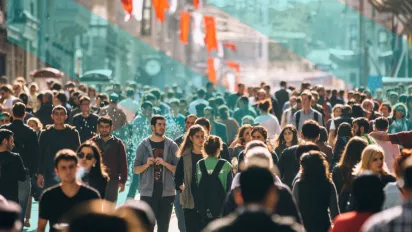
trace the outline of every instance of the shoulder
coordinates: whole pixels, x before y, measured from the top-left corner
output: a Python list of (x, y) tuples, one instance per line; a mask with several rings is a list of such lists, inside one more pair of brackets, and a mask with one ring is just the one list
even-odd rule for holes
[(302, 225), (298, 224), (293, 217), (289, 217), (283, 216), (274, 215), (273, 217), (272, 215), (272, 222), (274, 222), (278, 227), (283, 228), (286, 232), (289, 228), (289, 231), (305, 231)]
[(73, 120), (77, 119), (76, 120), (80, 117), (81, 117), (81, 114), (83, 113), (78, 113), (73, 116)]
[(387, 225), (396, 221), (401, 217), (403, 211), (402, 206), (397, 206), (380, 212), (372, 216), (364, 223), (363, 227), (363, 231), (373, 231), (373, 229), (377, 229), (378, 228), (382, 230), (380, 231), (387, 231), (388, 228), (386, 228)]
[(80, 187), (80, 191), (82, 191), (82, 192), (85, 196), (87, 195), (88, 197), (95, 198), (100, 198), (100, 194), (94, 189), (90, 187), (85, 185), (81, 185)]
[(234, 223), (236, 219), (236, 215), (235, 214), (231, 214), (227, 216), (213, 221), (210, 223), (208, 225), (205, 229), (205, 231), (210, 232), (224, 231), (227, 229)]
[(284, 149), (283, 153), (281, 154), (294, 154), (296, 152), (298, 145), (293, 145), (295, 146), (292, 146), (288, 148)]
[(41, 193), (40, 202), (41, 202), (45, 200), (48, 200), (49, 198), (53, 200), (56, 195), (60, 190), (60, 185), (58, 184), (56, 185), (55, 185), (44, 190), (42, 194)]
[(74, 132), (74, 131), (78, 132), (77, 131), (76, 127), (68, 124), (65, 124), (65, 128), (69, 130)]

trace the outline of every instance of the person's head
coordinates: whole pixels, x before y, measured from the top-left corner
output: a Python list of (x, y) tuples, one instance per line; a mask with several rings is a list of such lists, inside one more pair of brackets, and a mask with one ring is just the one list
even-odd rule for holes
[(407, 108), (404, 103), (398, 103), (393, 106), (393, 115), (394, 119), (401, 119), (407, 116), (408, 113)]
[(11, 85), (7, 84), (0, 87), (0, 93), (1, 97), (5, 99), (9, 98), (12, 94), (13, 93), (13, 89)]
[(310, 151), (305, 153), (301, 156), (300, 161), (301, 167), (302, 179), (311, 180), (325, 180), (330, 181), (329, 166), (329, 165), (325, 157), (320, 151), (312, 150)]
[(328, 139), (328, 133), (325, 127), (321, 126), (320, 127), (320, 131), (319, 140), (316, 142), (321, 143), (326, 143)]
[(37, 83), (33, 82), (29, 84), (29, 88), (30, 94), (34, 94), (39, 91), (39, 87), (38, 87)]
[(51, 89), (51, 90), (55, 90), (58, 91), (62, 90), (62, 86), (61, 83), (57, 82), (56, 82), (52, 84)]
[(139, 224), (137, 227), (142, 229), (137, 231), (148, 232), (153, 232), (156, 224), (155, 217), (154, 213), (149, 204), (143, 201), (131, 199), (129, 199), (122, 205), (118, 207), (116, 211), (119, 212), (116, 214), (122, 214), (123, 209), (130, 209), (137, 218), (137, 220)]
[(0, 219), (1, 217), (0, 224), (0, 231), (9, 232), (13, 232), (22, 231), (22, 224), (19, 219), (21, 212), (21, 208), (18, 204), (13, 201), (9, 201), (4, 197), (0, 194)]
[(153, 106), (151, 102), (147, 101), (146, 101), (142, 103), (141, 108), (142, 112), (141, 110), (143, 116), (149, 119), (150, 118), (152, 117), (153, 110)]
[(215, 110), (211, 107), (206, 107), (204, 110), (204, 117), (205, 117), (210, 121), (214, 121), (215, 119)]
[(265, 90), (264, 89), (260, 89), (260, 91), (259, 89), (256, 96), (256, 100), (258, 101), (262, 101), (266, 99), (267, 98), (267, 94)]
[(52, 115), (51, 116), (55, 125), (63, 125), (65, 121), (67, 118), (67, 109), (60, 105), (56, 106), (55, 106), (52, 111)]
[(14, 105), (12, 109), (12, 115), (14, 119), (16, 119), (20, 120), (24, 119), (24, 118), (26, 114), (26, 108), (25, 104), (19, 102), (15, 104)]
[(350, 124), (346, 122), (344, 122), (340, 124), (337, 131), (337, 138), (345, 137), (346, 138), (351, 138), (353, 137), (352, 128)]
[(96, 98), (96, 106), (101, 107), (103, 102), (107, 101), (108, 98), (107, 95), (101, 93), (97, 95)]
[(29, 99), (28, 95), (24, 92), (23, 92), (19, 94), (18, 98), (27, 106), (29, 103)]
[(301, 156), (306, 153), (312, 151), (320, 151), (320, 150), (319, 146), (314, 143), (308, 142), (310, 143), (302, 144), (301, 144), (297, 147), (295, 155), (296, 155), (297, 160), (301, 161)]
[(319, 99), (319, 95), (318, 92), (313, 90), (312, 92), (311, 90), (312, 97), (311, 104), (312, 106), (316, 106), (316, 103), (317, 105)]
[(251, 134), (252, 140), (256, 140), (261, 141), (265, 143), (266, 143), (268, 137), (268, 133), (266, 129), (262, 126), (254, 126), (251, 132)]
[(361, 155), (363, 151), (368, 145), (367, 141), (365, 139), (356, 136), (356, 137), (351, 138), (347, 144), (343, 152), (340, 160), (338, 164), (338, 166), (339, 166), (346, 171), (346, 174), (351, 174), (352, 170), (355, 166), (361, 159)]
[(129, 88), (126, 90), (126, 97), (129, 98), (134, 98), (135, 92), (133, 89)]
[(359, 105), (361, 104), (354, 104), (352, 107), (352, 117), (356, 119), (356, 118), (363, 117), (364, 117), (365, 113), (364, 115), (364, 111), (363, 108)]
[(391, 113), (392, 109), (390, 104), (388, 103), (382, 103), (379, 109), (379, 112), (382, 113), (383, 116), (385, 117), (389, 117)]
[(195, 106), (196, 114), (198, 117), (205, 117), (205, 111), (204, 111), (207, 106), (207, 105), (203, 103), (199, 103), (201, 104), (198, 104)]
[(316, 121), (312, 120), (306, 120), (303, 125), (302, 128), (301, 134), (301, 138), (307, 141), (315, 142), (319, 139), (320, 133), (320, 129), (319, 125)]
[(180, 112), (183, 113), (187, 111), (188, 104), (186, 100), (182, 99), (181, 98), (179, 104)]
[(396, 104), (397, 102), (398, 104), (399, 98), (399, 94), (393, 91), (392, 91), (389, 96), (389, 100), (392, 106)]
[(365, 111), (369, 112), (373, 112), (374, 106), (374, 104), (372, 100), (367, 99), (362, 102), (362, 107), (364, 110)]
[(245, 90), (245, 85), (243, 83), (239, 83), (238, 86), (238, 93), (241, 93), (239, 94), (243, 95)]
[(247, 115), (243, 117), (242, 120), (242, 125), (253, 125), (254, 123), (254, 117), (250, 115)]
[(171, 99), (169, 102), (171, 113), (176, 114), (178, 114), (180, 110), (179, 105), (180, 104), (178, 99)]
[(190, 127), (194, 125), (197, 118), (197, 116), (193, 114), (189, 114), (191, 115), (186, 116), (185, 121), (185, 127), (186, 131), (188, 131)]
[(296, 145), (298, 142), (298, 133), (296, 127), (292, 125), (286, 125), (282, 130), (277, 140), (278, 146), (282, 144), (287, 145), (285, 144), (290, 143), (290, 145)]
[(225, 120), (227, 120), (229, 118), (230, 112), (229, 108), (225, 105), (223, 105), (219, 107), (218, 111), (219, 113), (220, 119)]
[(370, 172), (365, 172), (355, 178), (352, 185), (352, 191), (353, 207), (355, 211), (360, 212), (376, 213), (381, 211), (385, 197), (384, 191), (383, 190), (381, 181), (378, 176)]
[(84, 143), (80, 145), (80, 146), (77, 150), (77, 155), (80, 161), (80, 166), (82, 167), (88, 172), (92, 175), (96, 175), (99, 176), (103, 175), (103, 177), (107, 178), (106, 167), (103, 165), (101, 152), (99, 148), (95, 143), (88, 141)]
[(283, 81), (281, 81), (280, 84), (281, 87), (286, 88), (287, 88), (287, 82)]
[(210, 157), (218, 157), (222, 149), (222, 145), (223, 143), (220, 137), (211, 135), (209, 136), (208, 136), (204, 143), (204, 150), (207, 156)]
[(267, 100), (264, 100), (260, 102), (259, 102), (257, 106), (260, 112), (263, 113), (269, 113), (269, 112), (271, 109), (272, 108), (270, 99), (265, 99)]
[(97, 129), (100, 136), (101, 137), (105, 138), (109, 137), (112, 131), (113, 127), (112, 128), (113, 123), (112, 119), (108, 116), (101, 116), (98, 118), (97, 125)]
[(80, 108), (83, 113), (89, 113), (90, 111), (90, 98), (87, 96), (82, 96), (79, 101), (80, 101)]
[(119, 101), (119, 94), (115, 93), (111, 93), (109, 96), (110, 103), (113, 104), (117, 104)]
[(354, 135), (359, 136), (361, 136), (368, 133), (369, 131), (369, 121), (368, 119), (364, 117), (359, 117), (361, 118), (355, 118), (353, 121), (352, 130)]
[(237, 102), (237, 106), (240, 108), (244, 108), (249, 106), (249, 98), (246, 96), (244, 95), (240, 97), (239, 98)]
[(389, 122), (387, 118), (385, 117), (380, 117), (376, 119), (375, 118), (375, 123), (374, 125), (376, 130), (378, 131), (382, 131), (387, 132), (387, 131), (389, 127)]
[(9, 112), (1, 112), (0, 115), (0, 126), (5, 125), (10, 123), (11, 116)]
[(0, 134), (1, 148), (6, 150), (11, 151), (14, 147), (14, 134), (12, 131), (5, 129), (0, 129)]
[(186, 133), (183, 141), (180, 147), (180, 150), (178, 156), (180, 157), (185, 150), (188, 149), (192, 149), (195, 147), (199, 148), (203, 148), (206, 136), (206, 133), (204, 129), (201, 125), (193, 125), (193, 126), (189, 128), (188, 132)]
[(70, 149), (64, 149), (59, 151), (58, 151), (54, 159), (54, 168), (55, 172), (58, 176), (60, 179), (62, 183), (74, 183), (76, 180), (76, 174), (78, 167), (78, 159), (76, 153)]
[(333, 114), (333, 118), (337, 118), (341, 116), (342, 114), (343, 105), (339, 104), (336, 104), (333, 108), (332, 110)]
[(212, 127), (210, 122), (207, 118), (203, 117), (199, 117), (201, 118), (197, 118), (195, 122), (196, 125), (199, 125), (203, 127), (205, 131), (206, 135), (209, 135), (210, 130), (211, 132)]
[(302, 103), (302, 108), (307, 110), (308, 109), (310, 108), (312, 99), (312, 95), (310, 91), (304, 91), (304, 93), (303, 91), (301, 95)]
[(393, 166), (393, 171), (395, 176), (399, 181), (399, 179), (403, 179), (404, 175), (404, 171), (405, 167), (404, 168), (405, 161), (411, 157), (412, 157), (412, 149), (402, 149), (399, 155), (397, 155), (394, 161)]
[(361, 173), (365, 171), (370, 171), (374, 173), (379, 175), (382, 174), (386, 174), (389, 172), (385, 169), (384, 164), (384, 152), (382, 148), (378, 145), (368, 145), (363, 151), (362, 153), (361, 160), (357, 173)]
[(165, 117), (164, 117), (160, 115), (154, 115), (151, 119), (151, 123), (152, 135), (161, 137), (164, 136), (166, 128), (166, 121)]
[(43, 126), (39, 119), (35, 117), (32, 117), (27, 120), (28, 127), (29, 125), (34, 131), (38, 131), (42, 129), (43, 127)]
[(197, 93), (198, 100), (199, 99), (204, 99), (206, 96), (206, 90), (202, 88), (198, 89), (196, 93)]
[(273, 212), (278, 199), (277, 191), (274, 182), (274, 176), (268, 169), (259, 167), (251, 167), (246, 170), (240, 175), (240, 191), (235, 191), (234, 194), (235, 201), (237, 205), (244, 205), (257, 204), (265, 208), (271, 212)]
[(240, 170), (244, 170), (250, 167), (259, 167), (266, 168), (270, 170), (273, 170), (274, 165), (273, 163), (273, 159), (271, 154), (263, 143), (259, 142), (261, 143), (256, 143), (255, 146), (249, 146), (248, 149), (245, 153), (245, 160), (243, 166), (241, 164)]
[(253, 126), (252, 126), (248, 124), (241, 126), (238, 130), (237, 136), (235, 140), (239, 138), (240, 138), (241, 142), (241, 145), (245, 145), (246, 144), (252, 140), (251, 133)]

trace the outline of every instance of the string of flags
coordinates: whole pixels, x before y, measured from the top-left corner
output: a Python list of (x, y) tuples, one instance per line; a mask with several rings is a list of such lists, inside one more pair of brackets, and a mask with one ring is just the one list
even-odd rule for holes
[[(218, 42), (216, 32), (216, 22), (215, 17), (202, 14), (198, 12), (201, 4), (200, 0), (192, 0), (193, 8), (195, 10), (187, 11), (180, 11), (180, 30), (179, 34), (181, 43), (187, 45), (189, 42), (189, 35), (193, 36), (193, 41), (198, 44), (206, 47), (208, 56), (207, 63), (207, 72), (209, 81), (217, 85), (216, 70), (219, 65), (215, 58), (211, 57), (211, 53), (215, 50), (219, 56), (223, 56), (223, 48), (230, 50), (233, 52), (237, 52), (237, 47), (235, 43), (225, 42)], [(129, 21), (132, 16), (137, 20), (142, 21), (142, 16), (144, 0), (120, 0), (126, 13), (125, 21)], [(153, 6), (156, 18), (162, 23), (164, 22), (166, 12), (170, 10), (171, 6), (169, 4), (168, 0), (145, 0), (147, 1), (152, 1)], [(223, 64), (233, 70), (238, 78), (240, 71), (240, 64), (234, 61), (227, 61)], [(171, 0), (172, 8), (176, 7), (174, 2)], [(194, 27), (192, 31), (190, 31), (192, 22)], [(204, 25), (204, 33), (201, 28), (202, 24)]]

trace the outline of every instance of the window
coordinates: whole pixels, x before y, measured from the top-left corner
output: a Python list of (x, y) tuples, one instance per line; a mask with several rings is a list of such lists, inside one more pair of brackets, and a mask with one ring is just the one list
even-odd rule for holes
[(144, 4), (142, 16), (141, 27), (141, 35), (144, 36), (150, 36), (152, 32), (151, 31), (152, 12), (152, 7), (151, 0), (144, 0)]

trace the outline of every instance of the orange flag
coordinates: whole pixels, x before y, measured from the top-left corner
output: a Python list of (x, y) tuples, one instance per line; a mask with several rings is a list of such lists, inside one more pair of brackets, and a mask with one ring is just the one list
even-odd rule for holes
[(240, 73), (240, 67), (239, 63), (231, 61), (227, 61), (226, 63), (228, 67), (229, 67), (235, 70), (237, 75)]
[(185, 11), (182, 11), (180, 15), (180, 39), (183, 44), (188, 44), (189, 31), (190, 27), (190, 13)]
[(193, 4), (195, 9), (198, 10), (199, 8), (199, 0), (193, 0)]
[(227, 43), (223, 43), (224, 46), (229, 49), (233, 50), (235, 53), (237, 51), (237, 47), (236, 44), (232, 43), (225, 42)]
[(209, 53), (214, 49), (218, 50), (218, 45), (216, 37), (215, 18), (211, 16), (204, 16), (204, 20), (206, 29), (205, 43), (207, 47), (207, 49)]
[(170, 7), (167, 0), (152, 0), (153, 5), (155, 9), (156, 17), (157, 17), (159, 21), (163, 23), (165, 18), (165, 10), (170, 8), (168, 7)]
[(130, 15), (132, 14), (133, 10), (133, 0), (121, 0), (121, 4), (122, 3), (124, 9), (128, 15), (128, 19), (130, 19)]
[(215, 67), (214, 66), (214, 58), (208, 58), (208, 70), (207, 68), (208, 77), (209, 81), (215, 84), (217, 83)]

